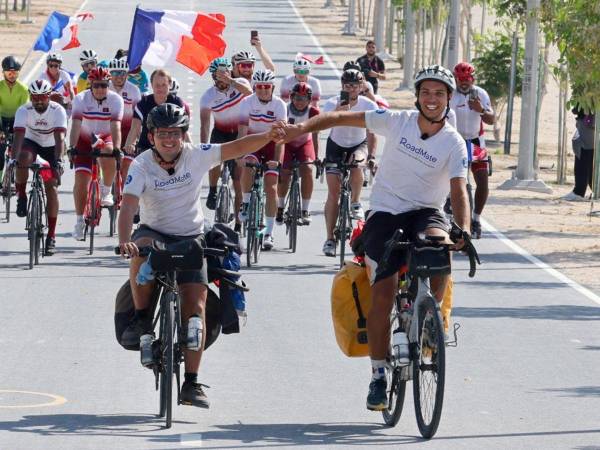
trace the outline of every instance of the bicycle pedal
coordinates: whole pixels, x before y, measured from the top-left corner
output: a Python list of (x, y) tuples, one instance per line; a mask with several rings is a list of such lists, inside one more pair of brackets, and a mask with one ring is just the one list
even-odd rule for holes
[[(449, 340), (448, 338), (445, 343), (446, 347), (457, 347), (458, 345), (457, 332), (461, 327), (460, 323), (455, 322), (453, 325), (453, 329), (452, 332), (453, 336), (453, 340)], [(446, 333), (444, 337), (447, 337)]]

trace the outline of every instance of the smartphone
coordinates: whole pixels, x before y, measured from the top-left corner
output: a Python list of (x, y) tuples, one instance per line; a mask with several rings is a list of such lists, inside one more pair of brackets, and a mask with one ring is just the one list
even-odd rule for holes
[(476, 90), (472, 89), (471, 89), (469, 93), (469, 97), (470, 101), (474, 101), (478, 99), (478, 94)]
[(256, 30), (251, 30), (251, 39), (257, 38), (258, 36), (258, 31)]
[(221, 72), (226, 72), (227, 70), (227, 66), (224, 64), (219, 64), (217, 70)]
[(349, 92), (345, 91), (340, 91), (340, 105), (348, 105), (349, 103)]

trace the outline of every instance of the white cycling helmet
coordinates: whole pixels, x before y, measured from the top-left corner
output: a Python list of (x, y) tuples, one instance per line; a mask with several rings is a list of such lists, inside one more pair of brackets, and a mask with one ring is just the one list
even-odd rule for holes
[(180, 88), (179, 84), (175, 78), (173, 77), (172, 77), (169, 89), (169, 94), (176, 95), (177, 95)]
[(275, 77), (272, 71), (264, 69), (260, 69), (255, 71), (252, 77), (252, 86), (258, 83), (268, 83), (274, 85), (275, 81)]
[(46, 59), (46, 63), (53, 61), (57, 62), (62, 64), (63, 61), (62, 56), (60, 53), (48, 53)]
[(231, 60), (234, 65), (243, 62), (255, 62), (256, 60), (255, 56), (250, 52), (246, 51), (240, 51), (232, 56)]
[(301, 58), (299, 58), (294, 61), (293, 66), (293, 70), (295, 71), (299, 69), (302, 70), (310, 70), (311, 66), (310, 62), (305, 59)]
[(108, 70), (111, 71), (113, 70), (118, 71), (129, 71), (129, 66), (126, 60), (127, 59), (113, 59), (109, 62), (108, 66)]
[(419, 71), (416, 76), (414, 82), (416, 90), (418, 90), (420, 85), (423, 81), (430, 80), (438, 81), (444, 83), (450, 90), (452, 93), (456, 88), (456, 84), (454, 76), (452, 72), (442, 66), (438, 65), (433, 65), (424, 68)]
[(28, 90), (31, 95), (39, 95), (50, 94), (52, 91), (52, 87), (47, 80), (35, 80), (29, 85)]
[(81, 52), (79, 56), (80, 63), (81, 65), (92, 62), (98, 63), (98, 55), (94, 50), (90, 49), (86, 49)]

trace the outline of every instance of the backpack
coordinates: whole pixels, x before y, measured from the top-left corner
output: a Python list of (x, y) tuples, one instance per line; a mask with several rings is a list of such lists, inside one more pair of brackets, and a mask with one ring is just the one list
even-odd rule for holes
[(347, 260), (344, 265), (334, 277), (331, 292), (331, 302), (333, 325), (337, 343), (341, 350), (346, 356), (355, 357), (368, 356), (369, 352), (367, 340), (367, 317), (371, 308), (371, 290), (366, 267)]

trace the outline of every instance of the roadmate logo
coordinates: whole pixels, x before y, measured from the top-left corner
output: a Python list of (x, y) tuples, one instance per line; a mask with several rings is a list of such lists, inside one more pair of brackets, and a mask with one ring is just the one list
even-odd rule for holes
[(405, 137), (402, 137), (399, 144), (404, 147), (408, 150), (414, 155), (419, 157), (419, 159), (423, 159), (435, 163), (438, 161), (438, 158), (433, 155), (429, 154), (427, 151), (420, 147), (410, 144)]
[(386, 109), (377, 109), (375, 112), (378, 114), (382, 114), (386, 112)]
[(185, 185), (189, 184), (191, 181), (191, 172), (188, 171), (184, 174), (170, 177), (169, 179), (165, 180), (154, 180), (155, 190), (165, 190), (176, 189)]
[(130, 174), (129, 174), (126, 179), (125, 185), (127, 185), (131, 183), (132, 179), (132, 175)]
[(210, 150), (212, 146), (211, 144), (202, 144), (201, 146), (201, 150), (206, 151)]

